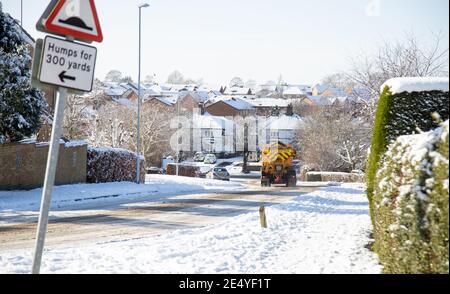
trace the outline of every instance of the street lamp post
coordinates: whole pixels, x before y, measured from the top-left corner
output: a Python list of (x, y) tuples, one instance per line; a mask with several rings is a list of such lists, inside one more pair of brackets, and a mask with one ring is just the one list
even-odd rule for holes
[(23, 0), (21, 0), (21, 26), (23, 29)]
[(149, 7), (149, 4), (145, 3), (138, 6), (139, 10), (139, 62), (138, 71), (139, 69), (138, 78), (138, 108), (137, 129), (137, 160), (136, 183), (140, 184), (140, 154), (141, 144), (140, 131), (141, 109), (141, 12), (142, 8), (146, 8)]

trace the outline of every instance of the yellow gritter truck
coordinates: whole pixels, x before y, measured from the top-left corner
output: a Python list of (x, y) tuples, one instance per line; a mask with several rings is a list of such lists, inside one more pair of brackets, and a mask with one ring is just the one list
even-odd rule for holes
[(262, 150), (262, 163), (261, 186), (265, 187), (269, 187), (274, 184), (276, 185), (283, 184), (287, 187), (295, 187), (297, 183), (297, 177), (296, 172), (293, 166), (293, 160), (296, 155), (296, 152), (292, 145), (283, 144), (282, 142), (275, 143), (264, 146)]

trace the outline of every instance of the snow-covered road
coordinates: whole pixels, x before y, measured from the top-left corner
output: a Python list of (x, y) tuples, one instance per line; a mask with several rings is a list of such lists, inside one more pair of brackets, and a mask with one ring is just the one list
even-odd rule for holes
[[(339, 187), (331, 187), (303, 195), (298, 191), (281, 191), (292, 200), (267, 208), (267, 213), (269, 228), (265, 230), (260, 228), (257, 207), (262, 201), (257, 199), (260, 192), (248, 193), (247, 199), (210, 199), (212, 195), (207, 195), (201, 200), (186, 197), (186, 207), (180, 209), (181, 197), (176, 204), (168, 203), (155, 211), (171, 212), (173, 219), (179, 211), (193, 209), (192, 217), (204, 214), (214, 218), (215, 204), (232, 214), (232, 218), (216, 219), (214, 224), (197, 228), (183, 227), (183, 220), (176, 224), (169, 233), (136, 235), (132, 238), (115, 239), (108, 241), (97, 241), (75, 245), (71, 244), (52, 246), (45, 252), (42, 272), (47, 273), (380, 273), (376, 255), (364, 247), (370, 242), (369, 237), (371, 227), (367, 199), (362, 185), (354, 184), (347, 184)], [(0, 251), (0, 272), (13, 273), (28, 273), (31, 266), (32, 251), (22, 250), (14, 250)], [(148, 213), (154, 209), (143, 203), (134, 205), (132, 209), (142, 208), (142, 213)], [(145, 227), (144, 218), (133, 225)], [(164, 224), (155, 222), (150, 227)], [(235, 210), (239, 205), (242, 211)], [(115, 232), (120, 235), (120, 229)]]

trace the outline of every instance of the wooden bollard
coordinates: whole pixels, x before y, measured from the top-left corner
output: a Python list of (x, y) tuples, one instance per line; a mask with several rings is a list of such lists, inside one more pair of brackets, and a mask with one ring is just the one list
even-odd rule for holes
[(260, 217), (260, 221), (262, 229), (263, 228), (267, 228), (267, 222), (266, 218), (265, 207), (263, 206), (262, 205), (259, 209)]

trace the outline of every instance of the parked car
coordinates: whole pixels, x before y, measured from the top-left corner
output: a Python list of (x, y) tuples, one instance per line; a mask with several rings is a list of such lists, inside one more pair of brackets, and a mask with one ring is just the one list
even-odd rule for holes
[(216, 165), (216, 167), (227, 167), (231, 165), (232, 165), (233, 162), (224, 161)]
[(166, 171), (167, 169), (168, 164), (172, 164), (175, 163), (174, 157), (172, 156), (167, 156), (162, 159), (162, 167), (163, 171)]
[(217, 157), (213, 154), (209, 154), (205, 156), (204, 161), (205, 164), (215, 164), (217, 161)]
[(146, 169), (148, 175), (149, 174), (164, 174), (164, 173), (163, 169), (156, 167), (150, 167)]
[(211, 168), (207, 166), (200, 166), (202, 167), (198, 167), (195, 173), (195, 177), (200, 178), (206, 178), (208, 173), (211, 171)]
[(205, 159), (205, 154), (202, 152), (198, 152), (196, 153), (195, 153), (194, 157), (194, 161), (197, 162), (203, 162)]
[(242, 162), (235, 162), (230, 165), (226, 167), (227, 171), (231, 174), (241, 174), (242, 172), (243, 167), (244, 163)]
[(206, 178), (211, 179), (226, 181), (230, 181), (230, 175), (226, 169), (221, 167), (216, 167), (206, 174)]

